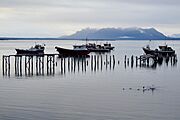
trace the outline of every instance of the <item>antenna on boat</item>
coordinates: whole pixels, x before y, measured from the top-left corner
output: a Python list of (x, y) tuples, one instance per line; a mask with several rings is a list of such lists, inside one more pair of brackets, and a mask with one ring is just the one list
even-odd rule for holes
[(86, 44), (87, 46), (87, 42), (88, 40), (86, 35), (86, 37)]

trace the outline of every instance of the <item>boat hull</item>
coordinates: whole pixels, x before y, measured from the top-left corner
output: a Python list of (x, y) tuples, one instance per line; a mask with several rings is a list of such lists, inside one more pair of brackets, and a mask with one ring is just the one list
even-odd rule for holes
[(90, 50), (79, 50), (67, 49), (59, 47), (56, 47), (54, 48), (58, 51), (60, 55), (67, 56), (87, 56), (90, 52)]
[(16, 49), (17, 54), (25, 54), (30, 55), (28, 54), (33, 55), (39, 54), (37, 55), (41, 54), (44, 54), (44, 50), (43, 49), (41, 50), (32, 50), (34, 51), (21, 49)]
[(89, 48), (88, 50), (90, 50), (92, 52), (110, 52), (110, 50), (108, 49), (93, 49)]

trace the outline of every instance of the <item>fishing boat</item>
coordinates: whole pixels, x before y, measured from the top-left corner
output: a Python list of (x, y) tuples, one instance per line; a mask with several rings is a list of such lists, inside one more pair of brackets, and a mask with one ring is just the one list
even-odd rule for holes
[(33, 55), (40, 54), (44, 54), (45, 44), (44, 45), (36, 44), (37, 45), (30, 47), (32, 48), (26, 49), (15, 49), (18, 55), (19, 54), (25, 54), (30, 55), (28, 54)]
[(83, 45), (85, 44), (81, 45), (73, 45), (74, 48), (78, 47), (82, 46), (80, 47), (85, 47), (91, 52), (109, 52), (113, 49), (115, 48), (110, 46), (112, 45), (105, 45), (107, 46), (102, 45), (98, 45), (94, 43), (89, 43), (87, 44)]
[(60, 47), (57, 47), (56, 45), (55, 49), (59, 52), (60, 55), (67, 56), (86, 56), (90, 53), (90, 49), (89, 51), (85, 46), (77, 46), (73, 48), (75, 49), (68, 49)]
[(104, 48), (106, 49), (113, 50), (115, 47), (110, 44), (112, 43), (104, 43)]
[(149, 45), (145, 46), (147, 47), (143, 47), (143, 49), (146, 54), (157, 55), (167, 56), (171, 56), (175, 54), (175, 50), (174, 50), (170, 47), (166, 45), (162, 46), (159, 46), (159, 49), (154, 49), (156, 50), (151, 49)]

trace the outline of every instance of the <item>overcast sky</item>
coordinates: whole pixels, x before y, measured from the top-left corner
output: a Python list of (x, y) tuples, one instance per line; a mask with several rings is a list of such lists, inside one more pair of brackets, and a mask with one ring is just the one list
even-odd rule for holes
[(89, 27), (92, 28), (118, 27), (126, 28), (127, 27), (142, 27), (144, 28), (149, 27), (153, 27), (167, 35), (170, 35), (176, 33), (180, 33), (180, 0), (0, 0), (0, 36), (5, 36), (16, 37), (14, 36), (23, 37), (56, 37), (71, 34), (80, 29)]

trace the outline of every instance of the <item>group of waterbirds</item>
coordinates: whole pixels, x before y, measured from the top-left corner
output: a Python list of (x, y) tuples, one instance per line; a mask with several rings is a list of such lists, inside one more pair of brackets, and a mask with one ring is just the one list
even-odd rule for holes
[[(146, 86), (148, 87), (142, 86), (142, 88), (137, 88), (136, 90), (138, 91), (143, 90), (143, 92), (148, 91), (152, 90), (151, 91), (157, 90), (155, 89), (157, 88), (153, 85), (149, 86)], [(130, 87), (125, 89), (124, 87), (123, 90), (128, 90), (126, 89), (131, 90), (132, 90), (134, 89)]]

